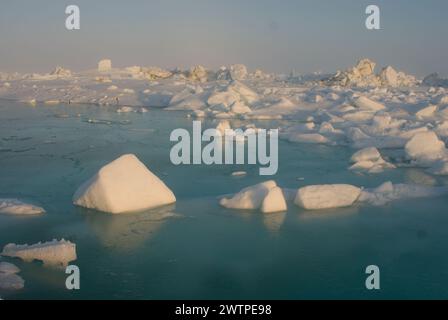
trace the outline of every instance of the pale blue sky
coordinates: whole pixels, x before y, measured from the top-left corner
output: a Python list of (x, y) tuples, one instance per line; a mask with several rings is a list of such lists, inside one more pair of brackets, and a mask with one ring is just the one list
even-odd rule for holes
[[(420, 76), (436, 71), (443, 75), (448, 75), (448, 43), (446, 34), (448, 30), (448, 0), (411, 1), (407, 0), (368, 1), (360, 0), (143, 0), (122, 1), (104, 0), (0, 0), (0, 71), (48, 71), (58, 64), (76, 70), (94, 68), (100, 58), (110, 57), (115, 66), (144, 65), (155, 65), (165, 67), (185, 67), (195, 64), (202, 64), (211, 68), (234, 63), (243, 63), (252, 69), (257, 68), (278, 72), (287, 72), (294, 68), (298, 72), (331, 71), (353, 65), (359, 57), (369, 57), (375, 60), (382, 66), (388, 64)], [(381, 7), (382, 31), (368, 31), (364, 26), (365, 16), (364, 11), (368, 4), (377, 4)], [(67, 31), (65, 27), (65, 7), (70, 4), (78, 4), (81, 11), (81, 31)]]

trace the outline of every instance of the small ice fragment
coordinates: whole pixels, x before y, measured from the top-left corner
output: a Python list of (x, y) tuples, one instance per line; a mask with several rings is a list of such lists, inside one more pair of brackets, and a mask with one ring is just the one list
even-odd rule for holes
[(236, 177), (243, 176), (247, 175), (247, 172), (243, 171), (235, 171), (237, 172), (232, 172), (232, 173), (231, 175)]

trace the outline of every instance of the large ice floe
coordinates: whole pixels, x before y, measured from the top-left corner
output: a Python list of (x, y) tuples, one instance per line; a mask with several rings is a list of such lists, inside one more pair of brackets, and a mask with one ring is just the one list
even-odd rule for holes
[(95, 175), (80, 186), (73, 196), (73, 203), (79, 206), (115, 214), (145, 210), (173, 203), (177, 200), (172, 191), (155, 175), (133, 154), (127, 154), (122, 156), (101, 168)]
[(38, 206), (31, 204), (23, 202), (17, 199), (7, 198), (0, 198), (0, 214), (17, 215), (37, 215), (45, 213), (44, 209)]
[(253, 210), (259, 210), (264, 213), (278, 212), (287, 210), (287, 204), (281, 188), (278, 187), (275, 181), (271, 180), (245, 188), (236, 194), (229, 198), (225, 197), (220, 200), (220, 204), (224, 207), (232, 209)]
[(55, 239), (52, 241), (28, 245), (29, 244), (20, 245), (12, 243), (6, 245), (1, 253), (2, 256), (19, 258), (27, 262), (31, 262), (35, 260), (42, 261), (44, 265), (53, 266), (65, 266), (69, 263), (77, 259), (76, 250), (76, 245), (69, 241), (63, 239), (59, 241)]
[(18, 290), (23, 288), (25, 283), (23, 279), (16, 273), (20, 273), (20, 269), (13, 264), (6, 262), (0, 261), (0, 290)]

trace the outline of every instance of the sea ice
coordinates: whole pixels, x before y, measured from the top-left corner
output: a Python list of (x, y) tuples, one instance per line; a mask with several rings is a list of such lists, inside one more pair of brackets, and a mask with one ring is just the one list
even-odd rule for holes
[(256, 210), (260, 209), (265, 213), (285, 210), (286, 204), (283, 194), (280, 188), (277, 187), (275, 181), (271, 180), (245, 188), (230, 198), (222, 198), (219, 204), (226, 208), (237, 209)]
[(29, 204), (16, 199), (0, 199), (0, 214), (21, 215), (36, 215), (40, 214), (45, 213), (44, 209), (35, 205)]
[(370, 148), (365, 148), (358, 151), (352, 155), (351, 160), (354, 163), (362, 161), (376, 161), (380, 159), (381, 159), (381, 155), (377, 148), (373, 147), (368, 147)]
[(277, 187), (272, 187), (268, 192), (262, 203), (261, 207), (261, 211), (264, 213), (268, 213), (285, 211), (287, 210), (287, 206), (286, 201), (281, 188)]
[(229, 72), (230, 74), (230, 78), (233, 80), (244, 80), (247, 76), (248, 72), (246, 66), (242, 64), (234, 64), (236, 65), (231, 65), (230, 68)]
[(435, 113), (438, 109), (438, 106), (434, 105), (430, 105), (420, 110), (416, 113), (416, 117), (421, 120), (427, 118), (433, 117)]
[(110, 59), (102, 59), (104, 60), (100, 60), (98, 64), (98, 71), (101, 72), (107, 72), (111, 71), (112, 67), (112, 63)]
[(188, 74), (188, 78), (191, 80), (198, 81), (202, 83), (206, 82), (208, 79), (208, 75), (207, 71), (203, 66), (199, 65), (198, 65), (191, 68)]
[(80, 206), (101, 211), (112, 213), (122, 213), (149, 209), (173, 203), (177, 200), (172, 191), (155, 175), (133, 154), (127, 154), (122, 156), (101, 168), (97, 174), (81, 185), (74, 195), (73, 199), (73, 203)]
[(19, 290), (23, 288), (24, 286), (24, 280), (18, 275), (16, 274), (20, 272), (20, 269), (13, 264), (6, 262), (0, 262), (0, 289), (5, 290)]
[(392, 201), (403, 199), (418, 198), (434, 197), (448, 194), (448, 187), (433, 187), (420, 185), (408, 184), (394, 184), (390, 181), (385, 183), (374, 189), (367, 189), (362, 191), (358, 201), (361, 202), (365, 202), (372, 205), (380, 206)]
[(376, 111), (382, 110), (385, 109), (385, 106), (364, 96), (361, 96), (354, 100), (354, 103), (358, 108), (367, 110)]
[(135, 110), (131, 107), (127, 106), (123, 106), (117, 109), (117, 113), (127, 113), (132, 112)]
[(309, 210), (313, 210), (335, 208), (351, 206), (358, 198), (361, 193), (361, 189), (352, 185), (342, 184), (336, 184), (332, 185), (316, 185), (306, 186), (298, 189), (294, 202), (294, 203), (303, 208)]
[(52, 241), (30, 245), (25, 244), (23, 245), (19, 245), (11, 243), (6, 245), (3, 249), (1, 255), (11, 257), (16, 257), (28, 262), (36, 260), (42, 261), (45, 265), (66, 266), (68, 263), (77, 259), (76, 252), (76, 245), (69, 241), (63, 239), (59, 241), (55, 239)]
[(0, 262), (0, 275), (1, 273), (6, 274), (15, 274), (20, 272), (20, 269), (13, 264), (12, 263), (4, 262)]
[(395, 166), (385, 161), (381, 156), (381, 155), (377, 149), (373, 147), (369, 147), (358, 151), (354, 154), (353, 154), (351, 158), (351, 163), (355, 163), (348, 169), (356, 171), (366, 171), (370, 173), (377, 173), (382, 171), (387, 168), (395, 168)]
[(0, 289), (5, 290), (19, 290), (24, 288), (24, 281), (19, 275), (15, 274), (4, 273), (0, 273)]
[(425, 166), (430, 165), (434, 162), (443, 158), (447, 155), (447, 150), (446, 150), (444, 142), (440, 140), (437, 136), (433, 131), (418, 133), (413, 137), (405, 146), (405, 151), (409, 159), (413, 160), (416, 164)]

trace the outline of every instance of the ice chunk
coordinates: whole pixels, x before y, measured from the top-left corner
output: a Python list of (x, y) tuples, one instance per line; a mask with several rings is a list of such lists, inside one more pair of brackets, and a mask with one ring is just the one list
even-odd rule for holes
[(62, 67), (58, 66), (49, 74), (58, 77), (64, 78), (65, 77), (71, 77), (72, 74), (70, 70), (66, 69), (65, 69)]
[(222, 121), (220, 121), (217, 126), (216, 129), (217, 130), (221, 133), (222, 136), (225, 136), (226, 134), (226, 130), (228, 130), (227, 132), (229, 133), (229, 129), (230, 131), (231, 130), (231, 126), (229, 122), (230, 121), (224, 120)]
[(208, 97), (207, 104), (210, 106), (222, 104), (227, 107), (236, 102), (240, 100), (239, 94), (233, 91), (225, 91), (221, 92), (217, 92), (213, 93)]
[(377, 111), (385, 109), (385, 106), (382, 104), (372, 100), (364, 96), (361, 96), (354, 100), (355, 107), (356, 105), (358, 108), (368, 110)]
[(141, 71), (146, 79), (152, 80), (169, 78), (170, 77), (173, 75), (170, 71), (162, 69), (158, 67), (148, 67), (146, 68), (142, 68)]
[(392, 169), (396, 167), (392, 164), (387, 162), (383, 159), (381, 158), (375, 161), (369, 160), (367, 160), (357, 162), (350, 167), (349, 169), (351, 170), (360, 172), (361, 171), (365, 171), (369, 173), (376, 173), (383, 172), (385, 168), (386, 169)]
[(431, 117), (433, 117), (438, 108), (438, 106), (434, 105), (430, 105), (420, 110), (416, 113), (416, 117), (419, 119), (423, 119)]
[(264, 200), (268, 194), (271, 189), (277, 187), (275, 181), (271, 180), (252, 186), (245, 188), (230, 198), (222, 198), (220, 201), (220, 205), (227, 208), (236, 209), (256, 210), (261, 208)]
[(208, 79), (208, 75), (207, 71), (203, 66), (199, 65), (191, 68), (188, 74), (188, 78), (191, 80), (202, 82), (202, 83), (207, 81)]
[(353, 154), (351, 158), (351, 162), (355, 163), (361, 161), (376, 161), (380, 159), (381, 155), (378, 150), (374, 147), (368, 147), (370, 148), (365, 148), (360, 150)]
[(128, 106), (123, 106), (119, 108), (118, 108), (116, 112), (119, 113), (127, 113), (132, 112), (135, 110), (132, 107)]
[(27, 262), (31, 262), (35, 260), (42, 261), (45, 265), (66, 266), (68, 263), (77, 259), (76, 252), (76, 245), (69, 241), (63, 239), (59, 241), (55, 240), (43, 243), (39, 243), (31, 245), (23, 244), (25, 245), (7, 244), (0, 255), (19, 258)]
[(1, 199), (0, 197), (0, 214), (23, 215), (36, 215), (40, 214), (45, 213), (44, 209), (35, 205), (25, 203), (16, 199)]
[(423, 84), (427, 86), (438, 87), (448, 87), (448, 79), (444, 79), (440, 77), (438, 73), (432, 73), (424, 78), (423, 80)]
[(316, 133), (299, 133), (297, 134), (291, 134), (288, 139), (291, 142), (307, 143), (311, 143), (324, 144), (330, 142), (327, 138), (320, 134)]
[(13, 264), (12, 263), (4, 262), (0, 262), (0, 274), (15, 274), (20, 272), (20, 269)]
[(281, 188), (278, 187), (274, 187), (268, 191), (268, 193), (264, 199), (261, 206), (261, 211), (264, 213), (268, 213), (285, 211), (287, 210), (287, 206), (286, 201)]
[(391, 201), (403, 199), (417, 198), (430, 197), (434, 197), (443, 195), (448, 194), (448, 187), (431, 187), (418, 185), (406, 184), (395, 184), (395, 185), (390, 182), (386, 182), (377, 188), (371, 189), (363, 190), (359, 198), (359, 201), (368, 203), (372, 205), (383, 205)]
[(255, 102), (259, 100), (259, 98), (258, 94), (247, 86), (240, 82), (235, 80), (228, 86), (228, 90), (232, 90), (240, 95), (240, 99), (247, 104), (251, 105)]
[(416, 84), (416, 79), (414, 76), (408, 75), (402, 72), (398, 72), (393, 68), (391, 66), (387, 66), (380, 72), (379, 77), (382, 85), (387, 86), (396, 87), (407, 86), (411, 86)]
[(176, 199), (172, 191), (156, 176), (133, 154), (127, 154), (122, 156), (101, 168), (97, 174), (83, 184), (76, 192), (73, 198), (73, 204), (85, 207), (111, 213), (120, 213), (144, 210), (157, 207), (168, 204), (174, 203)]
[(98, 71), (101, 72), (107, 72), (111, 71), (112, 67), (112, 63), (110, 59), (102, 59), (104, 60), (100, 60), (98, 64)]
[(237, 177), (246, 176), (247, 174), (247, 172), (245, 171), (234, 171), (236, 172), (232, 172), (231, 176)]
[(381, 156), (381, 155), (377, 149), (373, 147), (369, 147), (361, 150), (352, 155), (351, 160), (354, 164), (348, 169), (358, 171), (366, 171), (370, 173), (377, 173), (382, 171), (387, 168), (395, 168), (395, 166), (385, 161)]
[(448, 161), (446, 160), (442, 161), (439, 161), (434, 164), (428, 171), (433, 174), (436, 175), (441, 175), (445, 176), (448, 175)]
[(247, 76), (248, 72), (246, 66), (242, 64), (236, 64), (230, 66), (230, 71), (229, 71), (231, 79), (234, 80), (244, 80)]
[(230, 107), (231, 111), (236, 114), (243, 114), (250, 113), (251, 111), (250, 107), (249, 107), (243, 103), (238, 101), (235, 101)]
[(19, 276), (15, 274), (1, 273), (0, 274), (0, 289), (5, 290), (19, 290), (24, 288), (24, 280)]
[(436, 134), (432, 130), (427, 132), (417, 133), (411, 140), (406, 143), (405, 147), (405, 151), (408, 157), (412, 160), (421, 165), (427, 165), (446, 156), (446, 150), (444, 142), (439, 139)]
[(313, 210), (335, 208), (351, 206), (358, 198), (361, 192), (360, 188), (351, 185), (343, 184), (335, 184), (333, 185), (315, 185), (303, 187), (298, 189), (294, 202), (305, 209), (309, 210)]

